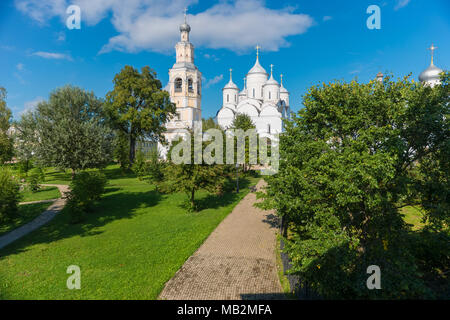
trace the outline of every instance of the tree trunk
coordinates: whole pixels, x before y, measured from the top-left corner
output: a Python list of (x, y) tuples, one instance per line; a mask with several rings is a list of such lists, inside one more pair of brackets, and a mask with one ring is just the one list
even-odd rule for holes
[(73, 180), (75, 176), (75, 169), (72, 168), (72, 170), (71, 168), (72, 172), (71, 179)]
[(136, 139), (130, 135), (130, 151), (129, 155), (130, 167), (134, 162), (135, 157)]

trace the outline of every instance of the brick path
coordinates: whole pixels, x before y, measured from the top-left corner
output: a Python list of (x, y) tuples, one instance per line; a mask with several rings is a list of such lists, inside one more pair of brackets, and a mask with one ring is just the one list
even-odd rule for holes
[(52, 204), (39, 216), (33, 220), (26, 224), (0, 237), (0, 249), (19, 239), (20, 238), (44, 225), (50, 221), (62, 210), (64, 206), (66, 201), (63, 197), (64, 193), (68, 191), (68, 186), (64, 185), (48, 185), (46, 184), (42, 186), (54, 186), (58, 187), (62, 197), (58, 199)]
[[(210, 299), (214, 300), (231, 299), (279, 299), (284, 297), (277, 273), (275, 249), (277, 220), (273, 212), (261, 210), (253, 207), (257, 196), (253, 193), (249, 193), (219, 225), (196, 252), (190, 257), (172, 279), (167, 282), (158, 299), (187, 299)], [(264, 185), (264, 181), (260, 180), (257, 186), (257, 190)]]

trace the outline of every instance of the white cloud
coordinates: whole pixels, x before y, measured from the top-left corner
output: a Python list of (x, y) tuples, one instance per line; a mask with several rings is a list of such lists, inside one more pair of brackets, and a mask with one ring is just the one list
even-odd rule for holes
[(30, 101), (25, 102), (24, 104), (24, 108), (19, 114), (21, 115), (29, 111), (33, 111), (39, 103), (45, 101), (45, 99), (39, 96), (34, 99)]
[(394, 6), (394, 10), (398, 10), (408, 5), (410, 1), (411, 0), (397, 0), (397, 3), (395, 7)]
[(332, 20), (332, 17), (330, 16), (324, 16), (323, 19), (324, 22), (331, 20)]
[(221, 75), (216, 76), (213, 78), (208, 80), (204, 79), (202, 79), (206, 82), (205, 87), (205, 88), (209, 88), (209, 87), (218, 83), (223, 80), (223, 74), (219, 74)]
[(49, 52), (37, 51), (39, 52), (34, 52), (32, 55), (41, 57), (47, 59), (66, 60), (72, 61), (72, 59), (70, 55), (65, 54), (61, 53), (57, 53)]
[[(239, 52), (248, 50), (258, 44), (266, 51), (275, 51), (282, 47), (290, 46), (287, 37), (304, 33), (314, 24), (314, 20), (307, 14), (295, 13), (295, 8), (271, 9), (266, 7), (263, 0), (232, 0), (221, 1), (204, 11), (188, 17), (188, 22), (192, 28), (191, 37), (196, 46), (215, 49), (224, 48)], [(70, 4), (80, 5), (82, 22), (93, 26), (106, 17), (111, 17), (111, 23), (119, 34), (109, 39), (100, 52), (102, 53), (114, 50), (133, 52), (144, 50), (167, 52), (173, 50), (173, 45), (179, 38), (179, 32), (178, 27), (183, 20), (182, 9), (196, 3), (196, 0), (131, 0), (127, 1), (117, 0), (71, 0)], [(69, 0), (48, 0), (45, 5), (41, 0), (16, 0), (16, 8), (36, 20), (41, 22), (58, 15), (64, 22), (66, 17), (65, 8), (69, 4)]]
[(25, 66), (23, 63), (18, 63), (16, 66), (17, 70), (22, 71), (24, 70)]

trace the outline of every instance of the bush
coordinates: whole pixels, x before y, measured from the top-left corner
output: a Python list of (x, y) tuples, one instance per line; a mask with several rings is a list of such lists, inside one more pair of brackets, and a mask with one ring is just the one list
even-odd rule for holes
[(132, 166), (132, 170), (137, 176), (139, 180), (143, 180), (146, 175), (148, 170), (148, 166), (145, 155), (141, 150), (138, 150), (136, 154), (135, 162)]
[(20, 186), (16, 178), (14, 178), (11, 171), (5, 168), (0, 167), (0, 220), (5, 220), (13, 217), (17, 214), (18, 210), (18, 203), (20, 199)]
[(31, 170), (28, 179), (28, 187), (33, 193), (38, 191), (40, 188), (40, 184), (44, 181), (45, 177), (44, 171), (40, 167), (36, 167)]
[(67, 203), (67, 209), (71, 217), (72, 223), (77, 223), (83, 220), (86, 212), (92, 210), (94, 202), (99, 200), (104, 192), (107, 182), (105, 175), (102, 173), (97, 171), (85, 172), (87, 171), (76, 174), (70, 185), (71, 191), (66, 193)]

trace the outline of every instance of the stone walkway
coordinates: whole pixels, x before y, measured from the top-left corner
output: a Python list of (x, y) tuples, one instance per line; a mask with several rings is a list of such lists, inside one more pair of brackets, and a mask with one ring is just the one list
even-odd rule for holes
[(58, 187), (62, 197), (58, 199), (51, 205), (39, 216), (33, 220), (26, 224), (0, 237), (0, 249), (19, 239), (20, 238), (44, 225), (53, 219), (63, 208), (66, 202), (66, 198), (63, 198), (64, 192), (70, 191), (69, 190), (67, 185), (57, 185), (45, 184), (42, 186), (53, 186)]
[[(277, 273), (275, 248), (276, 242), (277, 218), (272, 211), (263, 211), (252, 206), (256, 200), (256, 193), (249, 193), (219, 225), (196, 252), (190, 257), (172, 279), (168, 281), (158, 299), (179, 300), (206, 299), (210, 300), (241, 299), (283, 299), (284, 297)], [(256, 188), (259, 189), (264, 185), (264, 181), (260, 180)]]

